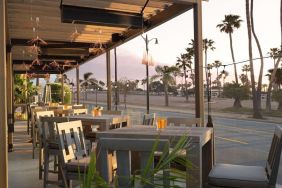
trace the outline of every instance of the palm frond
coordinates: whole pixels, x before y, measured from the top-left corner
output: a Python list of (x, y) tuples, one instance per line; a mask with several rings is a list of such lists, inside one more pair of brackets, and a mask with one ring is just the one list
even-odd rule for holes
[(90, 77), (91, 76), (94, 74), (92, 72), (88, 72), (83, 75), (84, 79), (84, 80), (88, 80)]

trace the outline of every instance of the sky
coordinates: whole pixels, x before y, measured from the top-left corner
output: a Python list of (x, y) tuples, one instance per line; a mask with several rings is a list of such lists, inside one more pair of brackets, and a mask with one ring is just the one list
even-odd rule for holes
[[(248, 41), (245, 11), (245, 0), (210, 0), (207, 2), (203, 2), (203, 15), (202, 19), (203, 25), (203, 38), (211, 39), (216, 42), (214, 45), (216, 49), (208, 52), (208, 63), (212, 63), (216, 60), (220, 61), (224, 64), (228, 64), (232, 63), (229, 40), (228, 35), (220, 32), (216, 25), (220, 23), (224, 19), (224, 15), (232, 14), (239, 15), (243, 21), (240, 28), (233, 33), (233, 44), (236, 63), (237, 62), (248, 60)], [(153, 57), (155, 66), (150, 67), (150, 75), (155, 74), (154, 70), (156, 65), (175, 65), (177, 57), (184, 52), (193, 36), (193, 11), (191, 10), (142, 35), (148, 34), (149, 39), (158, 38), (159, 44), (155, 45), (153, 41), (149, 43), (149, 50)], [(269, 48), (280, 47), (280, 0), (270, 0), (266, 1), (260, 0), (254, 0), (254, 22), (255, 30), (260, 42), (264, 56), (268, 56)], [(145, 78), (145, 66), (141, 64), (143, 55), (145, 48), (145, 43), (141, 36), (139, 36), (117, 48), (118, 72), (118, 79), (127, 79), (132, 80)], [(99, 80), (106, 80), (106, 61), (105, 54), (99, 57), (86, 63), (80, 67), (80, 78), (86, 72), (93, 72), (95, 78)], [(225, 68), (229, 73), (227, 81), (234, 80), (234, 70), (232, 65)], [(267, 70), (273, 67), (273, 60), (269, 59), (265, 59), (265, 63), (264, 76)], [(114, 80), (114, 60), (113, 51), (111, 51), (111, 71), (112, 80)], [(258, 51), (253, 39), (253, 58), (259, 57)], [(67, 72), (68, 77), (75, 81), (75, 70)], [(259, 73), (259, 65), (260, 61), (254, 61), (255, 73)], [(237, 65), (237, 69), (240, 75), (242, 73), (241, 69), (243, 65), (247, 63)], [(214, 80), (216, 76), (216, 69), (212, 69), (212, 76)], [(268, 83), (268, 80), (265, 76), (262, 83)]]

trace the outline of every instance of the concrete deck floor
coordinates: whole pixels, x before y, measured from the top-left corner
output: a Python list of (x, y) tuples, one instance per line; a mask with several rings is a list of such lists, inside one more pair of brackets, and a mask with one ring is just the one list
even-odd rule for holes
[[(32, 159), (32, 146), (30, 142), (30, 137), (26, 131), (26, 124), (25, 120), (20, 122), (16, 122), (15, 126), (14, 141), (14, 152), (8, 153), (9, 161), (8, 165), (9, 171), (9, 188), (39, 188), (43, 187), (43, 181), (39, 180), (38, 169), (38, 152), (36, 152), (35, 159)], [(54, 185), (49, 185), (48, 187), (52, 188), (59, 187)], [(52, 175), (51, 178), (55, 178)]]
[[(38, 173), (38, 160), (37, 151), (36, 154), (35, 159), (32, 159), (32, 150), (31, 143), (29, 143), (30, 137), (26, 132), (26, 122), (22, 121), (20, 122), (16, 122), (15, 126), (14, 141), (14, 152), (9, 153), (9, 188), (39, 188), (43, 187), (43, 181), (39, 180)], [(53, 185), (48, 185), (48, 188), (56, 188), (59, 186)], [(50, 177), (51, 179), (55, 180), (56, 176), (51, 174)], [(282, 185), (277, 185), (277, 188), (282, 188)]]

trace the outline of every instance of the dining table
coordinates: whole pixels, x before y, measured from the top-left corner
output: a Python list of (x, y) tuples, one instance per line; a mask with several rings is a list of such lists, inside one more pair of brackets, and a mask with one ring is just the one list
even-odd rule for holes
[(100, 132), (101, 131), (106, 131), (111, 129), (112, 125), (120, 124), (124, 124), (124, 126), (129, 127), (130, 127), (130, 117), (127, 115), (117, 115), (103, 114), (100, 116), (94, 116), (91, 114), (81, 114), (79, 115), (75, 115), (67, 116), (70, 121), (79, 120), (83, 121), (82, 122), (82, 124), (89, 125), (97, 125)]
[[(158, 129), (154, 126), (138, 125), (131, 125), (130, 127), (126, 127), (118, 129), (108, 130), (101, 132), (97, 132), (96, 136), (98, 144), (97, 152), (103, 149), (104, 152), (108, 148), (101, 148), (99, 145), (99, 139), (106, 138), (132, 139), (167, 139), (171, 142), (175, 142), (184, 136), (189, 140), (189, 146), (186, 150), (186, 154), (187, 160), (193, 164), (191, 168), (186, 168), (186, 187), (199, 188), (203, 188), (207, 180), (208, 174), (212, 168), (214, 159), (213, 158), (213, 128), (201, 127), (183, 127), (169, 126), (163, 129)], [(111, 176), (113, 174), (111, 171), (113, 167), (105, 166), (107, 167), (101, 166), (98, 168), (109, 168), (107, 176)], [(108, 160), (106, 159), (101, 159), (98, 154), (97, 158), (97, 162), (103, 160)], [(108, 179), (113, 179), (113, 176)]]

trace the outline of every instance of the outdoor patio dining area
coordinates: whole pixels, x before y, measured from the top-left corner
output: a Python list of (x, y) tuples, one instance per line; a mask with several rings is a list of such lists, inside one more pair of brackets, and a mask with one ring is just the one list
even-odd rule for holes
[[(279, 188), (282, 181), (281, 157), (282, 137), (281, 117), (274, 122), (253, 122), (245, 118), (246, 124), (240, 125), (240, 116), (236, 121), (224, 119), (225, 115), (217, 114), (216, 118), (212, 117), (209, 109), (208, 117), (205, 112), (205, 97), (203, 74), (202, 0), (104, 0), (5, 0), (0, 2), (0, 188), (77, 187), (89, 188), (96, 187), (116, 187), (120, 188), (147, 187), (235, 188)], [(149, 83), (151, 60), (148, 45), (151, 41), (158, 43), (158, 38), (149, 39), (145, 33), (188, 11), (193, 12), (193, 57), (194, 81), (193, 96), (195, 108), (191, 111), (179, 109), (172, 111), (168, 108), (159, 108), (150, 104), (152, 100)], [(146, 72), (144, 83), (144, 93), (137, 97), (142, 97), (142, 106), (126, 105), (126, 94), (124, 95), (125, 107), (118, 105), (119, 92), (117, 68), (122, 62), (118, 62), (116, 48), (139, 36), (145, 41), (145, 49), (142, 63)], [(105, 71), (105, 84), (93, 79), (92, 83), (96, 84), (95, 101), (87, 101), (87, 95), (94, 96), (94, 89), (88, 91), (86, 87), (89, 83), (87, 79), (81, 80), (82, 74), (80, 67), (101, 56), (105, 56)], [(66, 73), (74, 72), (75, 81), (66, 83)], [(98, 101), (98, 87), (105, 101)], [(252, 133), (251, 126), (256, 126), (261, 129)], [(39, 83), (39, 79), (44, 80), (44, 90)], [(237, 127), (228, 126), (235, 122)], [(255, 147), (261, 147), (258, 153)], [(268, 123), (267, 130), (264, 126)], [(129, 87), (128, 81), (125, 87)]]
[[(114, 179), (120, 179), (117, 187), (130, 187), (131, 174), (137, 173), (138, 169), (144, 169), (146, 165), (157, 166), (157, 163), (153, 164), (148, 163), (150, 154), (156, 143), (156, 139), (158, 136), (161, 143), (165, 140), (171, 144), (177, 144), (179, 139), (183, 139), (183, 132), (189, 133), (189, 144), (191, 144), (189, 151), (195, 153), (195, 155), (188, 155), (188, 160), (194, 164), (195, 168), (188, 169), (183, 171), (182, 176), (186, 174), (193, 174), (192, 179), (186, 182), (186, 177), (173, 180), (184, 187), (186, 183), (193, 187), (202, 187), (202, 181), (201, 176), (206, 176), (212, 167), (213, 161), (213, 142), (212, 140), (213, 132), (211, 128), (207, 128), (195, 127), (200, 123), (199, 119), (172, 118), (163, 119), (157, 118), (156, 114), (146, 115), (141, 119), (135, 114), (131, 113), (123, 114), (119, 111), (102, 111), (100, 115), (95, 115), (95, 112), (91, 113), (85, 113), (84, 108), (71, 110), (78, 112), (67, 114), (54, 116), (54, 111), (52, 111), (33, 106), (31, 110), (30, 120), (33, 143), (29, 143), (31, 137), (26, 134), (27, 122), (20, 121), (15, 123), (15, 152), (11, 153), (9, 163), (11, 166), (9, 173), (11, 175), (10, 186), (15, 187), (19, 185), (26, 187), (50, 186), (54, 184), (58, 186), (67, 183), (65, 186), (69, 185), (69, 180), (77, 180), (73, 182), (76, 184), (83, 179), (78, 177), (77, 169), (84, 168), (91, 168), (88, 159), (95, 152), (97, 157), (97, 168), (106, 183), (113, 184)], [(16, 181), (12, 180), (23, 171), (25, 175)], [(39, 137), (40, 141), (36, 141), (38, 136), (34, 129), (41, 129)], [(162, 144), (158, 144), (156, 151), (164, 151), (158, 147), (168, 147)], [(182, 147), (185, 151), (188, 140), (185, 139), (185, 144), (178, 149), (178, 153)], [(82, 178), (88, 171), (81, 170)], [(139, 155), (135, 156), (133, 152), (140, 152)], [(61, 156), (61, 161), (55, 158)], [(30, 181), (32, 177), (37, 181)], [(127, 147), (128, 153), (123, 150)], [(72, 170), (70, 169), (69, 165), (73, 165)], [(28, 182), (37, 182), (35, 185)], [(62, 174), (60, 175), (60, 169), (62, 167)], [(155, 124), (158, 120), (159, 126)], [(58, 134), (53, 130), (57, 129)], [(25, 162), (19, 165), (20, 161)], [(69, 147), (74, 144), (77, 146)], [(126, 177), (127, 181), (122, 180)], [(206, 181), (207, 177), (203, 179)], [(178, 165), (184, 164), (183, 162)]]
[[(84, 178), (88, 175), (90, 168), (100, 175), (94, 173), (92, 186), (135, 187), (152, 183), (161, 187), (177, 186), (184, 187), (205, 187), (211, 180), (211, 173), (219, 164), (215, 165), (215, 161), (222, 160), (220, 156), (225, 155), (224, 150), (220, 149), (221, 143), (214, 138), (214, 128), (199, 127), (200, 120), (196, 118), (170, 117), (153, 113), (149, 115), (134, 111), (108, 111), (102, 110), (98, 113), (94, 110), (89, 112), (84, 106), (58, 106), (51, 109), (47, 107), (31, 106), (31, 115), (29, 119), (31, 129), (27, 129), (27, 121), (15, 121), (14, 152), (9, 153), (9, 187), (44, 187), (77, 186), (81, 184), (85, 186), (87, 182)], [(238, 168), (245, 168), (246, 172), (238, 170), (243, 175), (239, 176), (246, 181), (250, 172), (247, 166), (237, 165), (228, 170), (228, 166), (218, 169), (227, 172), (231, 170), (231, 178), (238, 177), (232, 171)], [(275, 129), (274, 142), (268, 141), (272, 146), (273, 153), (277, 153), (275, 144), (281, 142), (281, 129)], [(239, 187), (260, 187), (263, 182), (251, 179), (249, 183), (241, 184), (238, 179)], [(249, 166), (256, 170), (252, 173), (259, 179), (259, 167)], [(97, 171), (93, 167), (90, 160), (96, 158), (95, 164)], [(41, 126), (41, 135), (34, 134)], [(272, 158), (274, 164), (280, 156)], [(58, 114), (58, 109), (68, 109), (62, 110)], [(227, 180), (226, 188), (230, 185)], [(27, 135), (27, 131), (34, 132)], [(280, 184), (275, 186), (279, 188)], [(34, 143), (30, 140), (37, 141)], [(276, 163), (273, 168), (277, 167)]]

